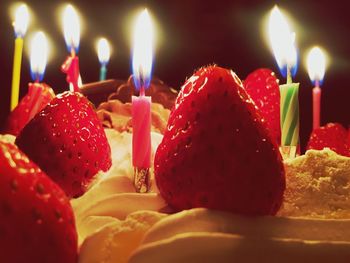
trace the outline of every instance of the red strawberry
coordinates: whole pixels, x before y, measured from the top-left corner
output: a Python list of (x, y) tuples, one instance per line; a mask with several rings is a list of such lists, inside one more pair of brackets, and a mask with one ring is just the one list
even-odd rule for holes
[(53, 99), (55, 95), (52, 89), (47, 85), (43, 83), (30, 83), (29, 85), (28, 92), (22, 99), (14, 110), (10, 114), (7, 120), (6, 126), (4, 132), (12, 135), (17, 136), (20, 132), (31, 119), (46, 106)]
[(329, 123), (322, 127), (315, 129), (312, 133), (309, 140), (307, 147), (308, 150), (311, 149), (321, 150), (326, 147), (327, 147), (341, 155), (346, 156), (350, 156), (350, 148), (348, 142), (348, 132), (341, 124), (337, 123)]
[(285, 186), (284, 168), (278, 148), (271, 140), (266, 129), (262, 124), (255, 105), (242, 86), (241, 81), (232, 71), (215, 66), (199, 69), (182, 87), (168, 121), (168, 125), (161, 143), (157, 150), (155, 158), (155, 175), (157, 184), (162, 195), (169, 204), (178, 210), (200, 207), (225, 210), (243, 214), (258, 215), (264, 215), (275, 214), (280, 207)]
[(90, 102), (81, 93), (66, 92), (59, 95), (45, 108), (38, 114), (33, 119), (22, 131), (17, 138), (16, 143), (23, 152), (24, 152), (46, 172), (54, 181), (60, 185), (69, 197), (73, 197), (81, 195), (85, 190), (92, 177), (100, 170), (107, 171), (111, 165), (111, 150), (104, 131), (100, 122)]
[(273, 141), (274, 139), (279, 146), (281, 139), (280, 116), (280, 93), (279, 89), (278, 80), (273, 72), (269, 69), (262, 68), (257, 70), (248, 75), (248, 76), (244, 82), (244, 87), (247, 92), (255, 103), (259, 109), (263, 118), (267, 128), (271, 134)]
[(17, 263), (28, 262), (73, 263), (77, 262), (77, 236), (73, 212), (68, 199), (60, 187), (57, 185), (19, 150), (15, 145), (0, 141), (0, 238), (1, 262), (8, 262)]

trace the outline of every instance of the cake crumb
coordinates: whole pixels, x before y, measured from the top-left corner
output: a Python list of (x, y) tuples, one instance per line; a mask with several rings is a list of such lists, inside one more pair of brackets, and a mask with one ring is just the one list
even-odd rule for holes
[(324, 149), (320, 151), (316, 150), (308, 150), (305, 154), (294, 159), (285, 161), (286, 181), (286, 188), (284, 196), (284, 202), (280, 210), (277, 215), (282, 216), (299, 217), (344, 219), (350, 217), (350, 158), (339, 155), (327, 148)]

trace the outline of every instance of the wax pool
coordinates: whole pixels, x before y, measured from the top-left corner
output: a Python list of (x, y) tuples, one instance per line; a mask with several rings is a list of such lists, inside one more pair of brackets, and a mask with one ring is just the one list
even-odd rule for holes
[(132, 146), (133, 166), (139, 168), (145, 169), (150, 168), (151, 164), (151, 96), (132, 96), (132, 123), (133, 129)]

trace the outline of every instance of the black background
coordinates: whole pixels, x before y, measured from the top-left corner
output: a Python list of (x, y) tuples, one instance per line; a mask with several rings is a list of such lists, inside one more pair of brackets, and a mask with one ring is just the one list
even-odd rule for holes
[[(311, 86), (304, 64), (305, 51), (311, 46), (317, 44), (325, 48), (330, 55), (331, 63), (327, 70), (323, 87), (322, 108), (322, 123), (333, 122), (340, 122), (347, 126), (350, 122), (350, 88), (348, 84), (350, 80), (350, 50), (349, 35), (350, 17), (346, 1), (230, 1), (224, 0), (208, 1), (198, 0), (176, 1), (155, 0), (151, 1), (69, 1), (78, 9), (83, 21), (83, 29), (79, 54), (82, 79), (84, 83), (99, 80), (99, 65), (95, 49), (95, 40), (101, 36), (107, 37), (113, 46), (113, 53), (108, 68), (108, 78), (126, 79), (130, 73), (130, 39), (133, 15), (143, 7), (147, 7), (157, 22), (157, 43), (154, 67), (154, 74), (175, 88), (179, 88), (186, 78), (190, 76), (197, 67), (212, 63), (231, 68), (243, 79), (252, 71), (260, 67), (270, 67), (280, 76), (273, 57), (263, 37), (262, 20), (276, 3), (291, 15), (296, 33), (300, 59), (298, 72), (294, 79), (301, 83), (300, 95), (301, 117), (301, 137), (304, 144), (311, 130), (312, 115)], [(47, 67), (44, 80), (58, 92), (66, 90), (65, 76), (60, 71), (60, 66), (67, 54), (61, 27), (58, 17), (58, 9), (65, 2), (57, 1), (42, 1), (26, 1), (32, 12), (31, 22), (27, 36), (35, 30), (42, 30), (50, 37), (52, 55)], [(10, 7), (15, 1), (1, 0), (0, 7), (0, 87), (1, 91), (0, 108), (0, 124), (3, 124), (8, 113), (11, 83), (14, 37), (10, 12)], [(27, 91), (27, 84), (30, 80), (28, 51), (23, 58), (21, 80), (21, 95)]]

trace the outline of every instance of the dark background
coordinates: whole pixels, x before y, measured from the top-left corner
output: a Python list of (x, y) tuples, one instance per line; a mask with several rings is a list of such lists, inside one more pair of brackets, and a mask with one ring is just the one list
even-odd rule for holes
[[(300, 95), (301, 119), (301, 137), (304, 144), (311, 130), (312, 114), (311, 85), (304, 64), (305, 51), (311, 46), (317, 44), (325, 48), (330, 55), (331, 63), (327, 70), (323, 87), (322, 108), (322, 123), (339, 122), (347, 126), (350, 122), (350, 112), (349, 108), (350, 88), (348, 84), (350, 80), (350, 49), (349, 36), (350, 16), (345, 1), (249, 1), (245, 0), (231, 1), (222, 0), (210, 1), (197, 0), (177, 1), (154, 0), (150, 1), (77, 1), (70, 1), (78, 10), (84, 23), (79, 54), (82, 79), (84, 83), (99, 80), (99, 65), (95, 49), (95, 40), (100, 36), (106, 36), (113, 46), (113, 53), (108, 68), (108, 77), (126, 79), (130, 73), (130, 37), (132, 28), (131, 24), (134, 13), (143, 7), (147, 7), (157, 22), (157, 43), (154, 67), (154, 74), (175, 88), (179, 88), (186, 78), (190, 76), (197, 67), (212, 63), (231, 68), (243, 79), (252, 71), (260, 67), (270, 67), (280, 76), (273, 57), (263, 37), (262, 20), (276, 3), (292, 16), (296, 33), (300, 59), (298, 72), (294, 79), (301, 83)], [(58, 9), (65, 2), (57, 1), (26, 1), (31, 10), (31, 22), (27, 35), (36, 30), (43, 30), (51, 40), (51, 59), (48, 64), (44, 80), (53, 87), (57, 93), (67, 89), (64, 76), (59, 69), (67, 54), (61, 27), (58, 17)], [(14, 37), (11, 18), (9, 10), (14, 1), (0, 0), (0, 69), (1, 96), (0, 101), (0, 124), (3, 124), (8, 113), (11, 83)], [(28, 53), (25, 53), (23, 58), (21, 80), (21, 95), (27, 91), (27, 84), (30, 80), (29, 61)]]

